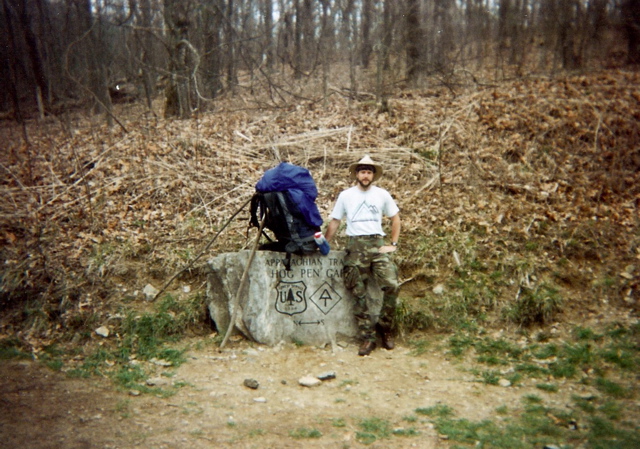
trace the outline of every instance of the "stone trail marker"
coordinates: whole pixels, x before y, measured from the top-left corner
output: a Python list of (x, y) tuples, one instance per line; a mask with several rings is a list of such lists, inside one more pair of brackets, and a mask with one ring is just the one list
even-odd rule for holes
[[(266, 251), (257, 251), (249, 270), (248, 281), (239, 302), (235, 325), (247, 338), (269, 346), (275, 345), (283, 341), (322, 346), (336, 343), (337, 339), (357, 337), (357, 328), (353, 312), (353, 297), (344, 287), (342, 273), (345, 251), (331, 251), (326, 257), (320, 254), (307, 256), (292, 255), (290, 270), (285, 267), (286, 253)], [(221, 333), (227, 330), (233, 311), (233, 302), (251, 251), (246, 251), (221, 254), (208, 262), (209, 270), (207, 285), (207, 299), (210, 316)], [(382, 294), (372, 281), (370, 291), (375, 316), (380, 312)]]

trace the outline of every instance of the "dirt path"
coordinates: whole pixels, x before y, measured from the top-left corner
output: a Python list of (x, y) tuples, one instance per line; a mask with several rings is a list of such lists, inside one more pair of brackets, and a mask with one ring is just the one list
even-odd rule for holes
[[(518, 387), (489, 386), (475, 381), (472, 375), (436, 349), (414, 357), (406, 346), (400, 345), (393, 351), (377, 350), (369, 357), (358, 357), (354, 345), (327, 349), (287, 345), (269, 348), (238, 341), (230, 343), (222, 352), (214, 346), (188, 352), (188, 362), (175, 370), (158, 371), (158, 383), (186, 383), (174, 396), (166, 398), (115, 391), (108, 381), (101, 379), (72, 379), (31, 362), (0, 362), (0, 448), (48, 448), (260, 448), (447, 448), (449, 442), (441, 438), (426, 417), (416, 414), (414, 410), (441, 404), (453, 408), (459, 417), (475, 421), (487, 418), (496, 419), (496, 407), (518, 408), (524, 395), (534, 393), (559, 406), (573, 391), (560, 392), (551, 397), (535, 388), (533, 380)], [(358, 436), (365, 421), (389, 424), (390, 430), (404, 429), (405, 436), (391, 435), (363, 445)], [(336, 377), (313, 387), (302, 387), (297, 381), (305, 375), (316, 376), (333, 371)], [(254, 379), (260, 384), (256, 390), (244, 386), (245, 379)]]

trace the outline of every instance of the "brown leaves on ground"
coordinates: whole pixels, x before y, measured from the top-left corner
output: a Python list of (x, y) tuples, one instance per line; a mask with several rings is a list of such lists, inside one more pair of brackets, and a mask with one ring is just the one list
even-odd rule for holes
[[(446, 89), (402, 90), (389, 97), (390, 113), (379, 113), (375, 103), (351, 102), (335, 93), (322, 103), (304, 102), (285, 108), (253, 108), (251, 104), (268, 104), (254, 97), (219, 101), (218, 109), (187, 120), (165, 121), (136, 105), (124, 105), (117, 113), (130, 132), (105, 128), (97, 118), (69, 114), (27, 124), (24, 131), (11, 122), (0, 127), (5, 148), (0, 160), (5, 175), (0, 186), (0, 229), (4, 307), (43, 296), (52, 300), (44, 312), (49, 317), (80, 311), (83, 304), (102, 302), (131, 293), (155, 278), (160, 283), (192, 260), (253, 193), (254, 186), (265, 170), (284, 160), (309, 168), (318, 184), (320, 213), (327, 218), (337, 193), (349, 184), (346, 167), (366, 153), (385, 165), (385, 176), (379, 183), (393, 193), (402, 209), (404, 242), (438, 230), (455, 233), (482, 228), (487, 251), (520, 244), (535, 235), (544, 239), (549, 260), (568, 256), (570, 238), (593, 242), (595, 253), (579, 256), (615, 266), (626, 265), (639, 258), (638, 217), (640, 197), (640, 76), (634, 72), (606, 72), (558, 78), (524, 78), (489, 87), (470, 86), (453, 98)], [(246, 247), (253, 235), (247, 233), (248, 212), (242, 212), (210, 250), (211, 254)], [(405, 278), (421, 268), (414, 261), (400, 259)], [(549, 225), (556, 228), (555, 236), (538, 232)], [(190, 274), (199, 275), (197, 265)]]

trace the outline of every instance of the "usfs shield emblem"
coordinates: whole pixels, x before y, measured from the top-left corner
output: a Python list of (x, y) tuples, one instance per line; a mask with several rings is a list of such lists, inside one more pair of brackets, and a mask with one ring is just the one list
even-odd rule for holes
[(275, 308), (279, 313), (291, 315), (303, 313), (307, 309), (306, 292), (306, 285), (301, 281), (292, 282), (280, 281), (276, 286), (276, 301)]

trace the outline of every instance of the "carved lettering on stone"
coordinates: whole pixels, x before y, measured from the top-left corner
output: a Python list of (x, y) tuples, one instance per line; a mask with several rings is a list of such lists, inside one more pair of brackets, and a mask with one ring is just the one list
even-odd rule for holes
[[(274, 345), (282, 341), (296, 341), (304, 343), (322, 345), (335, 342), (336, 338), (351, 338), (358, 334), (352, 309), (353, 298), (343, 285), (342, 273), (344, 256), (344, 251), (333, 251), (327, 256), (291, 256), (290, 269), (286, 268), (286, 254), (264, 251), (257, 251), (249, 272), (248, 283), (240, 300), (238, 318), (235, 325), (247, 337), (261, 343)], [(209, 262), (210, 272), (208, 277), (207, 298), (211, 317), (221, 332), (226, 331), (232, 312), (232, 305), (248, 256), (248, 250), (235, 253), (221, 254)], [(372, 286), (370, 293), (373, 299), (374, 310), (379, 310), (381, 299), (380, 291)]]

